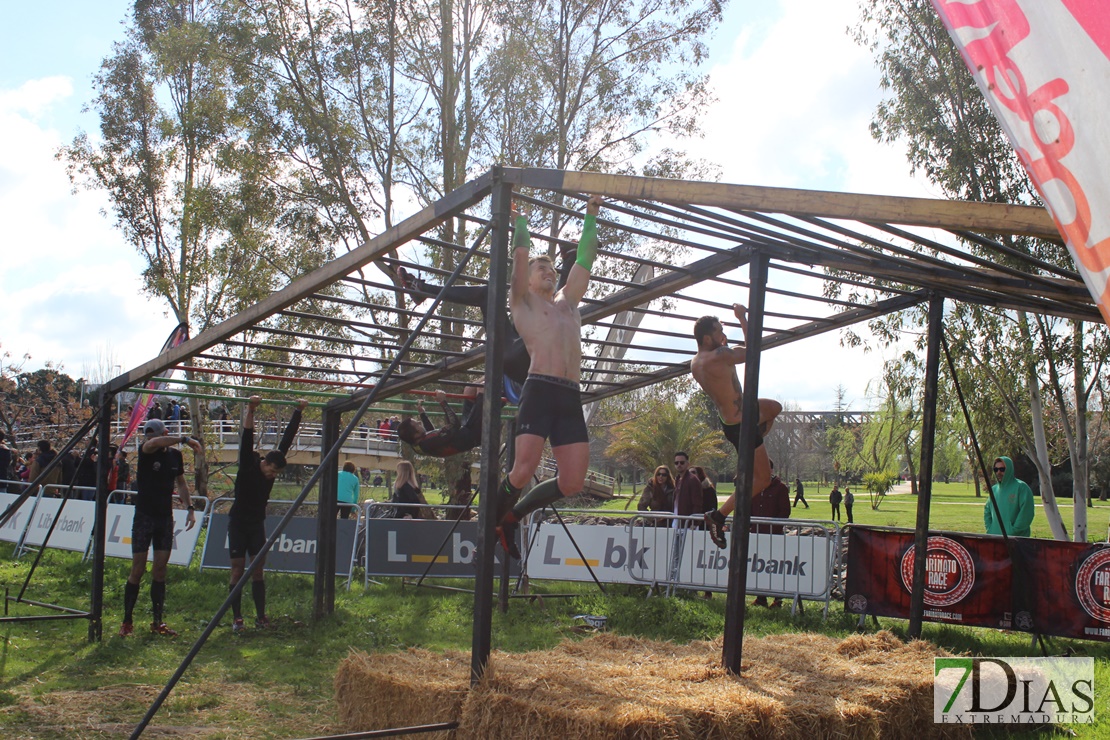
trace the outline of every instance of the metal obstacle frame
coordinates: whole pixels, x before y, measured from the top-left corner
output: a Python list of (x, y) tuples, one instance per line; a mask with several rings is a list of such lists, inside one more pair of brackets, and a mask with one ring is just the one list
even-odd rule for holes
[[(747, 289), (749, 308), (744, 419), (755, 418), (761, 351), (919, 305), (929, 304), (928, 356), (921, 474), (930, 479), (939, 349), (945, 299), (1101, 323), (1101, 318), (1079, 276), (1023, 254), (994, 237), (1028, 236), (1060, 241), (1048, 212), (1036, 207), (835, 193), (537, 169), (495, 168), (370, 240), (194, 338), (108, 382), (102, 389), (100, 476), (104, 480), (112, 397), (179, 365), (289, 376), (289, 382), (355, 378), (367, 386), (325, 405), (320, 482), (331, 486), (338, 465), (338, 444), (349, 435), (370, 403), (439, 384), (451, 387), (474, 381), (480, 364), (487, 387), (501, 386), (511, 199), (515, 197), (551, 219), (576, 221), (587, 194), (599, 194), (608, 201), (598, 227), (606, 243), (598, 256), (614, 268), (591, 283), (596, 287), (583, 305), (584, 345), (584, 403), (593, 402), (688, 373), (689, 346), (667, 347), (686, 333), (668, 326), (614, 326), (614, 318), (626, 310), (685, 325), (699, 312), (729, 310), (729, 305), (704, 297), (712, 284), (723, 290)], [(485, 325), (459, 314), (439, 317), (462, 329), (461, 339), (423, 329), (442, 301), (423, 312), (371, 302), (369, 290), (399, 291), (395, 281), (376, 283), (359, 272), (372, 262), (435, 272), (390, 256), (412, 241), (462, 257), (447, 281), (451, 285), (488, 234), (493, 238), (466, 279), (489, 288)], [(471, 671), (475, 682), (483, 675), (491, 647), (493, 521), (487, 496), (479, 507), (479, 545)], [(723, 662), (728, 670), (739, 673), (743, 634), (744, 580), (734, 571), (728, 594)], [(618, 366), (599, 359), (606, 342), (589, 333), (588, 327), (633, 329), (663, 348), (653, 354), (641, 343)], [(500, 397), (484, 394), (482, 460), (496, 460), (500, 442)], [(750, 514), (747, 497), (741, 496), (734, 517), (731, 560), (735, 568), (746, 559)], [(334, 577), (322, 556), (314, 587), (314, 612), (320, 617), (334, 609)], [(742, 491), (750, 487), (755, 427), (743, 424), (736, 483)], [(787, 280), (801, 277), (815, 285), (838, 284), (866, 296), (848, 299), (784, 287)], [(440, 240), (435, 230), (447, 221), (476, 229), (480, 237), (469, 247)], [(94, 598), (89, 637), (100, 637), (102, 556), (94, 556)], [(652, 259), (653, 244), (682, 252), (691, 259), (680, 266)], [(918, 499), (919, 548), (927, 532), (930, 490), (927, 484)], [(373, 332), (377, 356), (356, 355), (355, 330)], [(767, 300), (800, 300), (815, 309), (802, 313), (768, 310)], [(635, 267), (650, 264), (660, 273), (639, 285), (625, 279)], [(500, 471), (488, 464), (479, 476), (481, 490), (496, 490)], [(532, 238), (554, 251), (571, 242), (536, 231)], [(329, 539), (327, 496), (318, 513), (321, 546)], [(184, 664), (134, 734), (138, 736), (184, 669)], [(315, 321), (316, 333), (279, 325), (281, 321)], [(341, 415), (353, 415), (344, 432), (340, 430)], [(924, 583), (924, 572), (915, 574), (915, 590)], [(911, 620), (911, 634), (919, 634), (921, 622)], [(434, 345), (442, 340), (458, 345), (445, 349)]]

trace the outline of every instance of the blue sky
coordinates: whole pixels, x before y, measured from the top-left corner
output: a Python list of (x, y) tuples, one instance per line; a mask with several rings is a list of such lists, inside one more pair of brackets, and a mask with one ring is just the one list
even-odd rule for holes
[[(6, 225), (0, 239), (0, 350), (18, 358), (30, 353), (27, 369), (60, 362), (70, 375), (96, 376), (106, 364), (130, 368), (151, 358), (175, 324), (162, 305), (140, 295), (138, 273), (143, 263), (101, 212), (107, 203), (99, 192), (74, 192), (54, 153), (81, 130), (95, 132), (96, 120), (79, 111), (91, 96), (91, 78), (114, 41), (120, 39), (131, 3), (123, 0), (63, 0), (45, 4), (5, 2), (5, 22), (0, 25), (0, 221)], [(857, 21), (857, 0), (732, 0), (723, 25), (711, 40), (711, 76), (718, 101), (704, 118), (705, 138), (685, 146), (693, 154), (717, 162), (725, 182), (841, 191), (938, 197), (938, 193), (910, 177), (901, 150), (872, 141), (867, 126), (879, 98), (878, 77), (868, 54), (850, 40), (844, 30)], [(866, 381), (878, 373), (882, 357), (839, 349), (835, 335), (777, 350), (763, 361), (777, 370), (766, 378), (759, 394), (797, 403), (802, 408), (829, 407), (837, 384), (847, 387), (853, 408), (863, 408)], [(822, 368), (819, 376), (810, 371), (818, 361)], [(837, 353), (838, 362), (827, 363), (829, 353)]]

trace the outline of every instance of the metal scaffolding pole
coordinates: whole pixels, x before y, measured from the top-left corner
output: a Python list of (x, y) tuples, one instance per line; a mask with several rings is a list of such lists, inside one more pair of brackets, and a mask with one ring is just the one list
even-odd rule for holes
[(104, 392), (101, 399), (100, 417), (98, 423), (98, 457), (96, 473), (97, 477), (93, 534), (92, 570), (90, 592), (90, 612), (88, 630), (88, 642), (98, 642), (102, 640), (104, 579), (106, 544), (107, 503), (109, 494), (108, 477), (113, 462), (109, 453), (112, 418), (112, 400), (115, 394)]
[(494, 552), (496, 540), (494, 532), (501, 473), (499, 461), (500, 439), (501, 388), (503, 381), (503, 358), (507, 324), (507, 300), (506, 289), (512, 188), (501, 179), (499, 172), (495, 175), (491, 203), (493, 229), (490, 252), (490, 272), (487, 311), (489, 326), (485, 349), (486, 391), (483, 395), (483, 418), (480, 485), (482, 494), (478, 510), (478, 528), (472, 638), (471, 683), (477, 683), (484, 673), (491, 650), (491, 627), (493, 607)]
[[(335, 492), (338, 484), (338, 456), (332, 456), (322, 464), (318, 493), (317, 518), (317, 556), (315, 562), (314, 597), (314, 618), (319, 619), (333, 612), (335, 604), (336, 542), (337, 525), (336, 514), (337, 505)], [(327, 408), (323, 411), (321, 449), (330, 449), (337, 444), (340, 432), (340, 413)]]
[(909, 636), (919, 638), (921, 634), (924, 609), (924, 598), (933, 464), (935, 444), (936, 414), (941, 339), (943, 334), (944, 296), (934, 293), (930, 297), (925, 386), (923, 405), (919, 496), (918, 494), (913, 574), (909, 628)]
[(755, 252), (750, 263), (750, 284), (745, 362), (745, 378), (736, 483), (736, 503), (732, 520), (732, 534), (723, 648), (723, 667), (735, 675), (740, 675), (745, 614), (747, 561), (749, 549), (752, 491), (754, 472), (755, 443), (758, 436), (759, 412), (758, 391), (768, 259), (766, 254)]

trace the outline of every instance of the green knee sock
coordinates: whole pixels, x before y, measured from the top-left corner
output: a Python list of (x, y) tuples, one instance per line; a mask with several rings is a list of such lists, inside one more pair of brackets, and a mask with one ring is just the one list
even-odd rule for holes
[(533, 487), (512, 509), (512, 514), (516, 521), (521, 521), (531, 513), (563, 499), (563, 495), (559, 488), (557, 478), (550, 478)]

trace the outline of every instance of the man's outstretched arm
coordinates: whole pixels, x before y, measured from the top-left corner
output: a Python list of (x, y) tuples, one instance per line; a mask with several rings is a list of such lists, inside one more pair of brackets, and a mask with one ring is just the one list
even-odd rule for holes
[(261, 396), (254, 395), (249, 398), (243, 417), (239, 454), (239, 462), (240, 470), (246, 469), (252, 458), (254, 440), (253, 439), (255, 410), (261, 403)]
[(288, 452), (292, 445), (298, 430), (302, 417), (303, 410), (307, 407), (308, 401), (304, 399), (297, 399), (298, 406), (294, 411), (290, 420), (283, 434), (281, 442), (279, 443), (278, 450), (284, 454)]
[(744, 337), (745, 345), (724, 346), (717, 349), (717, 353), (728, 358), (734, 364), (740, 364), (744, 362), (746, 358), (746, 341), (748, 330), (745, 305), (738, 304), (733, 304), (734, 314), (740, 324)]
[(510, 294), (509, 299), (510, 307), (527, 301), (529, 291), (528, 284), (529, 267), (528, 263), (530, 254), (531, 242), (526, 218), (523, 214), (516, 210), (515, 205), (512, 214), (514, 221), (512, 273), (510, 279)]
[(584, 220), (582, 234), (579, 242), (575, 264), (572, 267), (566, 283), (562, 290), (563, 295), (576, 306), (585, 295), (599, 244), (597, 236), (597, 230), (596, 219), (604, 200), (599, 195), (592, 195), (587, 204), (587, 214)]

